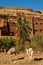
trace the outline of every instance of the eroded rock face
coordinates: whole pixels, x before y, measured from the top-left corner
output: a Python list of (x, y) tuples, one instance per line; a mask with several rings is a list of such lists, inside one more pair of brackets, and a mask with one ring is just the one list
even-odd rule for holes
[[(15, 36), (16, 32), (14, 29), (14, 24), (18, 23), (17, 22), (17, 19), (20, 17), (26, 17), (26, 19), (30, 22), (30, 26), (32, 29), (31, 36), (33, 36), (35, 34), (41, 34), (39, 33), (43, 34), (43, 12), (41, 11), (33, 11), (32, 9), (26, 8), (14, 8), (4, 7), (0, 7), (0, 36), (4, 36), (2, 35), (6, 36), (10, 36), (8, 35), (13, 36)], [(3, 28), (4, 30), (4, 31), (6, 34), (3, 33)], [(7, 24), (7, 22), (8, 22), (8, 23)], [(5, 30), (6, 30), (6, 31), (5, 32)]]

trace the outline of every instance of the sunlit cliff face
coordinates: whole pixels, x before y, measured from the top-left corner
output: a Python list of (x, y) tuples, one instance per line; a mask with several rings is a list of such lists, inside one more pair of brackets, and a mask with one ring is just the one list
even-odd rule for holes
[[(22, 8), (12, 8), (4, 7), (0, 7), (0, 36), (15, 36), (16, 35), (16, 31), (14, 26), (16, 25), (17, 21), (17, 19), (21, 17), (22, 19), (25, 18), (30, 22), (30, 26), (32, 29), (31, 36), (33, 36), (35, 34), (41, 34), (39, 33), (43, 34), (43, 12), (41, 11), (33, 11), (32, 9)], [(4, 33), (3, 34), (3, 32), (4, 32)]]

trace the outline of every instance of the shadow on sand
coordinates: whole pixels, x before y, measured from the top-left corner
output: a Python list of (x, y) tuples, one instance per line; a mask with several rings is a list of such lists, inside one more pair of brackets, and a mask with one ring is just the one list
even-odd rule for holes
[(39, 61), (43, 60), (43, 58), (34, 58), (34, 61)]

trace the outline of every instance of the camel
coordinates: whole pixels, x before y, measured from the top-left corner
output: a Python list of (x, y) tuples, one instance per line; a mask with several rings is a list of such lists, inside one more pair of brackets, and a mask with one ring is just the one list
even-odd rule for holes
[(29, 58), (29, 61), (33, 60), (33, 52), (34, 52), (32, 48), (28, 48), (30, 49), (25, 49), (27, 54)]
[(7, 52), (8, 55), (12, 55), (11, 54), (15, 53), (16, 56), (16, 50), (13, 46), (12, 48), (10, 48)]

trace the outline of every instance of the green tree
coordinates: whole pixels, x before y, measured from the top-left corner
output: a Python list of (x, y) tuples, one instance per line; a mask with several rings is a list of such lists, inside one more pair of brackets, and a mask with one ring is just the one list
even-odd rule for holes
[(17, 24), (17, 46), (22, 49), (26, 48), (25, 47), (25, 44), (27, 43), (24, 43), (28, 41), (31, 42), (30, 38), (30, 34), (32, 30), (30, 27), (29, 20), (28, 22), (26, 18), (21, 19), (23, 18), (19, 18)]

